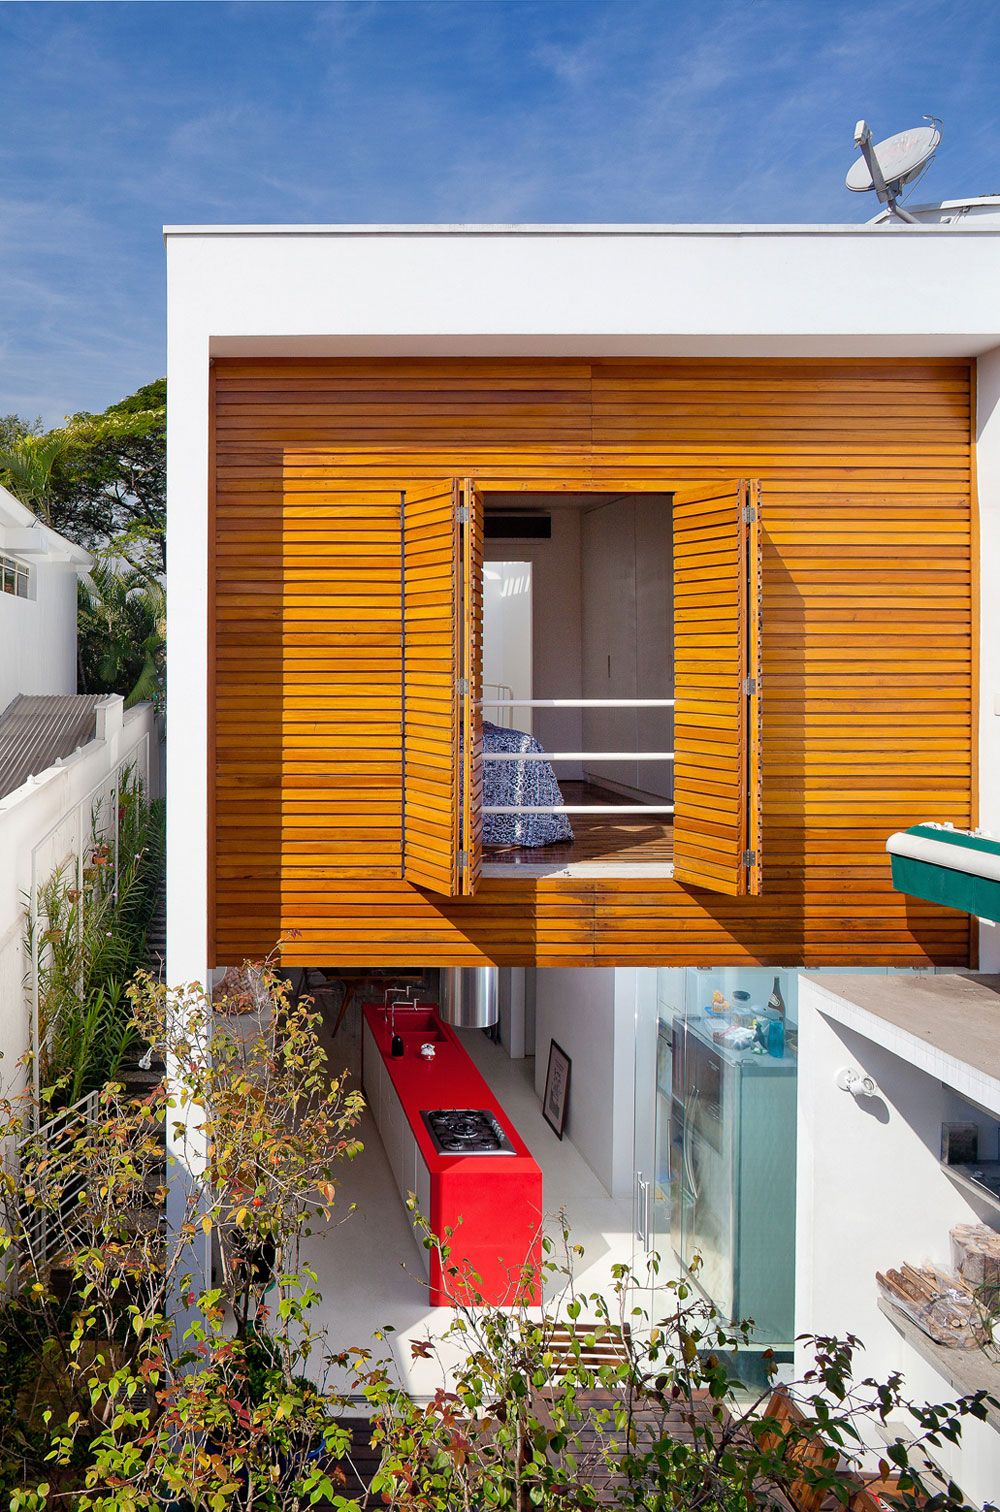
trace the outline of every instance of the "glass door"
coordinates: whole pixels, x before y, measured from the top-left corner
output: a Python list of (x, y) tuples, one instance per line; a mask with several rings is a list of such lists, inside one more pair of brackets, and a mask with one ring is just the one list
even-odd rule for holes
[(635, 1174), (633, 1267), (638, 1276), (645, 1276), (650, 1257), (658, 1256), (660, 1274), (671, 1274), (675, 1266), (672, 1227), (676, 1210), (675, 1190), (679, 1177), (678, 1122), (673, 1103), (675, 1021), (683, 1014), (684, 971), (677, 968), (644, 971), (637, 997), (634, 1100), (634, 1164)]
[(645, 1307), (656, 1317), (655, 1275), (647, 1269), (651, 1255), (657, 1255), (659, 1280), (680, 1275), (697, 1260), (696, 1285), (727, 1320), (753, 1316), (757, 1323), (756, 1343), (786, 1346), (793, 1330), (797, 975), (787, 968), (659, 968), (637, 1003), (635, 1050), (635, 1177), (633, 1267), (646, 1284)]

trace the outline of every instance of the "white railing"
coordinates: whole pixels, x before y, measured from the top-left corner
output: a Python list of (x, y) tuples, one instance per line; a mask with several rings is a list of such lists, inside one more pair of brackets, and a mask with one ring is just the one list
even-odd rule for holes
[[(673, 804), (560, 804), (556, 805), (512, 805), (484, 806), (483, 814), (542, 814), (546, 813), (585, 814), (674, 814)], [(484, 752), (482, 760), (500, 762), (545, 761), (551, 764), (567, 761), (634, 761), (675, 762), (675, 752), (577, 752), (494, 753)], [(510, 698), (482, 699), (482, 707), (581, 708), (675, 708), (675, 699), (518, 699)]]
[(562, 803), (557, 805), (514, 805), (484, 806), (481, 810), (483, 814), (546, 814), (550, 813), (569, 814), (637, 814), (641, 815), (662, 814), (673, 814), (675, 805), (641, 804), (637, 805), (569, 804)]
[[(41, 887), (72, 861), (75, 866), (75, 889), (83, 897), (85, 853), (94, 838), (106, 835), (113, 838), (112, 861), (113, 890), (117, 896), (119, 873), (119, 835), (118, 808), (123, 775), (128, 772), (138, 778), (146, 792), (149, 787), (151, 734), (147, 730), (104, 777), (70, 809), (56, 820), (35, 844), (31, 851), (28, 908), (31, 949), (28, 986), (30, 999), (32, 1072), (35, 1108), (39, 1106), (41, 1069), (40, 1016), (40, 973), (43, 930), (40, 926), (39, 892)], [(78, 913), (80, 928), (83, 922), (82, 909)]]
[(512, 686), (502, 683), (482, 683), (484, 694), (489, 690), (495, 690), (497, 697), (493, 698), (484, 697), (480, 702), (480, 707), (495, 707), (509, 712), (502, 713), (498, 722), (504, 727), (512, 727), (512, 716), (509, 711), (514, 705)]
[(36, 1273), (72, 1249), (75, 1244), (86, 1237), (87, 1230), (82, 1218), (79, 1197), (84, 1185), (84, 1174), (78, 1165), (75, 1174), (65, 1175), (64, 1164), (83, 1128), (96, 1118), (99, 1094), (95, 1090), (56, 1114), (36, 1131), (18, 1142), (16, 1153), (19, 1169), (26, 1151), (31, 1150), (35, 1198), (31, 1206), (23, 1210), (21, 1225), (26, 1256)]
[(671, 708), (675, 706), (675, 699), (518, 699), (511, 698), (491, 700), (480, 699), (481, 706), (498, 707), (578, 708)]

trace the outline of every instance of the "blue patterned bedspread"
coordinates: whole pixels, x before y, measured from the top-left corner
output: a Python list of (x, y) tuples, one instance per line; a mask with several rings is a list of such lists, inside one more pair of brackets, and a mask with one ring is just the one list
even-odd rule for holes
[[(563, 800), (552, 766), (548, 761), (487, 761), (483, 763), (485, 805), (561, 805)], [(513, 845), (535, 847), (572, 839), (573, 833), (568, 817), (558, 814), (484, 814), (483, 819), (483, 844), (489, 846)], [(483, 753), (543, 754), (542, 746), (528, 733), (499, 726), (483, 720)]]

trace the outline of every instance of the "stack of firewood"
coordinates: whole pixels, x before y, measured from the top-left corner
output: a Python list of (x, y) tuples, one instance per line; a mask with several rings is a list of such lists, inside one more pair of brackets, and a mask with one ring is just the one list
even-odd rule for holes
[(952, 1265), (957, 1274), (969, 1288), (982, 1292), (1000, 1292), (1000, 1233), (982, 1224), (963, 1224), (954, 1226), (950, 1232)]
[(932, 1265), (914, 1266), (904, 1262), (900, 1268), (876, 1273), (878, 1286), (887, 1300), (909, 1318), (936, 1343), (952, 1348), (969, 1349), (981, 1346), (985, 1338), (980, 1311), (971, 1289), (961, 1278)]

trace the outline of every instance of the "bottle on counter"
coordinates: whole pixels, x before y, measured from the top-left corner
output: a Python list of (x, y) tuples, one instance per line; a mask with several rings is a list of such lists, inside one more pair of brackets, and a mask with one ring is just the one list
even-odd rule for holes
[(785, 1051), (785, 1018), (769, 1008), (767, 1016), (767, 1055), (776, 1058), (783, 1058)]
[(786, 1016), (786, 1007), (780, 987), (780, 977), (776, 975), (773, 984), (767, 1003), (767, 1008), (776, 1012), (783, 1021)]

